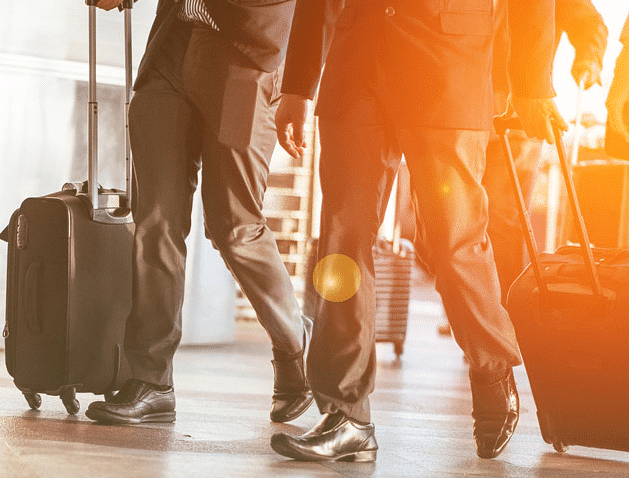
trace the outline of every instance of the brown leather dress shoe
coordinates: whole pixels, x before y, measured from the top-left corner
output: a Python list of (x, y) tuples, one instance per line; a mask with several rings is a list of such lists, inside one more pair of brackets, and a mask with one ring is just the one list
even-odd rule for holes
[(340, 411), (333, 414), (326, 414), (320, 422), (312, 430), (301, 436), (293, 437), (283, 433), (273, 434), (271, 441), (271, 447), (279, 454), (299, 461), (324, 461), (329, 460), (338, 461), (371, 462), (375, 461), (378, 447), (375, 437), (375, 428), (373, 424), (360, 424), (350, 419)]
[(313, 394), (306, 378), (305, 367), (305, 362), (308, 351), (313, 322), (307, 317), (302, 316), (304, 323), (304, 346), (301, 353), (290, 355), (273, 350), (274, 358), (272, 362), (274, 370), (274, 392), (272, 398), (270, 417), (273, 422), (289, 422), (301, 416), (309, 407), (313, 401)]
[(272, 362), (274, 369), (274, 392), (272, 398), (270, 417), (273, 422), (287, 422), (295, 419), (303, 414), (311, 404), (313, 400), (313, 394), (306, 380), (304, 368), (304, 358), (303, 355), (295, 359), (287, 361), (273, 360)]
[(87, 417), (98, 422), (120, 424), (134, 424), (150, 422), (175, 422), (175, 396), (172, 386), (166, 390), (157, 390), (151, 384), (135, 379), (129, 379), (117, 394), (106, 401), (98, 401), (91, 403), (86, 412)]
[(519, 418), (519, 398), (511, 369), (505, 377), (496, 381), (487, 383), (476, 381), (472, 378), (471, 383), (473, 409), (472, 414), (474, 425), (474, 434), (477, 455), (482, 458), (494, 458), (500, 454), (507, 444), (514, 432)]

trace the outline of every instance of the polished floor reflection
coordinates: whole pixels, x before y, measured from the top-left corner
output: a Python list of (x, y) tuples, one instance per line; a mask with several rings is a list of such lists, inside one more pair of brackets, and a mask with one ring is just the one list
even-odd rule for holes
[(516, 379), (521, 393), (522, 415), (515, 435), (506, 451), (497, 460), (480, 460), (474, 453), (470, 414), (471, 402), (465, 362), (452, 339), (438, 335), (437, 328), (443, 321), (437, 308), (424, 301), (434, 299), (434, 292), (421, 288), (414, 290), (408, 337), (401, 361), (397, 361), (391, 344), (378, 344), (379, 365), (377, 387), (373, 397), (373, 415), (380, 450), (375, 464), (330, 463), (302, 463), (284, 459), (269, 448), (271, 434), (279, 430), (297, 434), (310, 428), (319, 418), (315, 407), (291, 424), (272, 424), (268, 419), (272, 381), (271, 353), (267, 338), (258, 323), (242, 322), (237, 324), (236, 341), (233, 345), (180, 349), (176, 358), (177, 421), (173, 424), (150, 424), (139, 426), (108, 426), (94, 424), (85, 417), (84, 411), (94, 396), (80, 394), (81, 410), (76, 417), (68, 416), (58, 397), (44, 396), (41, 411), (31, 411), (2, 366), (0, 373), (0, 478), (52, 477), (57, 478), (90, 477), (186, 477), (358, 477), (424, 478), (483, 477), (554, 478), (629, 477), (629, 454), (572, 446), (566, 454), (559, 454), (541, 440), (532, 397), (523, 366), (516, 369)]

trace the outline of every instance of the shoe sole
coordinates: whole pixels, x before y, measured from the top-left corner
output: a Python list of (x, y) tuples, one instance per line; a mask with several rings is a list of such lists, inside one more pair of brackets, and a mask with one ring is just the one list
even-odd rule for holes
[(314, 401), (314, 396), (311, 395), (310, 399), (306, 402), (300, 412), (290, 417), (286, 417), (285, 419), (281, 420), (275, 419), (271, 416), (271, 421), (275, 423), (286, 423), (294, 420), (298, 418), (306, 412)]
[(131, 417), (125, 417), (107, 412), (102, 410), (87, 409), (85, 413), (87, 417), (100, 423), (119, 424), (130, 424), (153, 423), (170, 423), (175, 421), (176, 417), (175, 411), (170, 412), (154, 413), (135, 418)]
[(361, 463), (375, 462), (377, 457), (377, 450), (363, 450), (342, 455), (335, 457), (328, 457), (317, 455), (312, 455), (297, 451), (291, 448), (282, 446), (282, 444), (272, 443), (271, 444), (272, 449), (282, 456), (300, 461), (337, 461)]

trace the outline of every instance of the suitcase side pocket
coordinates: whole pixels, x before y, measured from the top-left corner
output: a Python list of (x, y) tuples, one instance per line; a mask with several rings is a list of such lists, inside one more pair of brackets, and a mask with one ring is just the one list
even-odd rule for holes
[(15, 320), (17, 304), (18, 265), (17, 244), (17, 224), (20, 211), (18, 209), (13, 213), (8, 226), (6, 240), (8, 244), (7, 272), (5, 324), (3, 330), (3, 336), (5, 343), (5, 363), (9, 374), (14, 378), (15, 368)]
[(42, 266), (41, 262), (35, 261), (29, 265), (26, 273), (25, 286), (25, 293), (23, 297), (24, 301), (24, 307), (26, 318), (27, 328), (33, 333), (41, 333), (40, 319), (38, 315), (38, 306), (39, 302), (38, 291), (38, 284), (41, 273)]

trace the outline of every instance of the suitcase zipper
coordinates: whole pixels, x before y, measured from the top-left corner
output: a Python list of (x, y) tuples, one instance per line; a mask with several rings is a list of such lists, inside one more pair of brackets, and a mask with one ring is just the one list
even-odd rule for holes
[(8, 320), (7, 321), (6, 319), (4, 328), (3, 330), (2, 337), (6, 339), (9, 335), (9, 331)]

